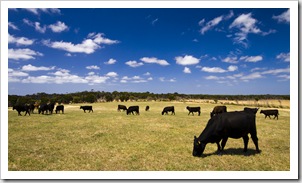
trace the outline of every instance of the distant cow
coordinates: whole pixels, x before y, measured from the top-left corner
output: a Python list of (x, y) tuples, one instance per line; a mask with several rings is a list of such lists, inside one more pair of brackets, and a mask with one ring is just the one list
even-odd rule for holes
[(29, 107), (30, 113), (34, 113), (35, 105), (34, 104), (30, 104)]
[(126, 111), (127, 109), (128, 108), (124, 105), (118, 105), (118, 109), (116, 110), (120, 111), (121, 110)]
[[(198, 138), (194, 135), (193, 150), (192, 156), (201, 156), (203, 153), (207, 143), (217, 143), (217, 152), (220, 153), (222, 152), (227, 142), (228, 138), (233, 138), (237, 139), (239, 138), (243, 138), (244, 144), (244, 152), (248, 151), (247, 150), (248, 144), (249, 139), (248, 134), (250, 134), (255, 146), (258, 153), (260, 152), (258, 145), (258, 140), (256, 127), (255, 114), (249, 113), (243, 111), (229, 112), (222, 113), (218, 115), (213, 116), (208, 122), (205, 128), (202, 132)], [(220, 147), (220, 142), (222, 139), (221, 145)]]
[(79, 106), (81, 107), (79, 108), (84, 110), (84, 113), (86, 113), (86, 110), (89, 110), (89, 114), (91, 111), (93, 112), (92, 106)]
[(145, 111), (149, 111), (150, 107), (148, 106), (146, 106)]
[(225, 106), (215, 106), (210, 114), (211, 118), (212, 117), (215, 115), (222, 113), (227, 112), (227, 107)]
[(38, 113), (41, 114), (41, 113), (44, 114), (44, 113), (47, 114), (48, 114), (48, 113), (50, 110), (50, 106), (47, 104), (41, 104), (38, 110)]
[(194, 114), (194, 112), (198, 112), (199, 117), (201, 112), (200, 111), (200, 107), (191, 107), (187, 106), (186, 109), (189, 111), (188, 116), (191, 112), (193, 116)]
[(169, 113), (167, 112), (172, 112), (171, 115), (174, 114), (175, 116), (175, 111), (174, 106), (167, 106), (169, 107), (165, 107), (162, 112), (162, 115), (167, 114)]
[(56, 107), (55, 111), (57, 115), (58, 111), (60, 113), (61, 110), (63, 115), (64, 113), (64, 105), (59, 105), (57, 106)]
[(265, 116), (265, 120), (267, 116), (271, 119), (271, 117), (269, 116), (274, 115), (274, 120), (276, 117), (278, 121), (278, 117), (279, 113), (278, 110), (262, 110), (261, 109), (260, 114), (263, 113)]
[(139, 115), (139, 106), (131, 106), (127, 109), (126, 114), (129, 115), (131, 113), (134, 115), (133, 111), (134, 113), (135, 111), (136, 115)]
[(251, 108), (245, 107), (244, 110), (245, 112), (249, 112), (255, 114), (256, 114), (259, 108)]
[(30, 115), (30, 107), (29, 106), (24, 104), (25, 105), (17, 105), (13, 106), (13, 110), (16, 110), (18, 112), (18, 116), (22, 116), (21, 113), (21, 112), (25, 112), (25, 116), (24, 114), (25, 117), (27, 113), (28, 114)]

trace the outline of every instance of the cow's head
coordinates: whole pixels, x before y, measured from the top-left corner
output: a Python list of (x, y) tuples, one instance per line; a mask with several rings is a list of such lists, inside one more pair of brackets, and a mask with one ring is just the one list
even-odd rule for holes
[(202, 155), (205, 148), (205, 143), (204, 143), (198, 140), (200, 139), (196, 138), (196, 136), (194, 136), (193, 148), (193, 152), (192, 155), (195, 156), (200, 156)]

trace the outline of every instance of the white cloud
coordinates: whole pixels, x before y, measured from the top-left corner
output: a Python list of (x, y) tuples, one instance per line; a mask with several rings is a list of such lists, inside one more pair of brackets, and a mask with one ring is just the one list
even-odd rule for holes
[(8, 77), (25, 77), (29, 75), (30, 74), (21, 71), (17, 71), (13, 69), (9, 68), (8, 69)]
[(239, 60), (244, 60), (246, 62), (258, 62), (263, 60), (263, 57), (261, 56), (243, 56), (239, 58), (241, 59)]
[(289, 75), (283, 74), (285, 75), (280, 75), (276, 77), (281, 78), (281, 79), (277, 81), (286, 81), (290, 79), (290, 75)]
[(26, 8), (24, 9), (36, 15), (38, 15), (43, 12), (43, 13), (54, 14), (60, 14), (61, 10), (60, 12), (60, 9), (54, 8)]
[(27, 19), (23, 19), (23, 22), (28, 25), (35, 28), (35, 30), (41, 33), (45, 33), (46, 32), (46, 28), (48, 28), (44, 25), (45, 26), (41, 27), (39, 22), (31, 22), (31, 21)]
[(22, 66), (21, 70), (24, 71), (45, 71), (54, 70), (55, 68), (55, 66), (47, 67), (42, 66), (38, 67), (34, 66), (30, 64)]
[(108, 72), (106, 75), (106, 76), (111, 77), (117, 77), (119, 75), (115, 72)]
[(256, 72), (250, 74), (249, 75), (243, 76), (239, 79), (243, 80), (249, 80), (262, 78), (264, 77), (260, 74), (262, 73)]
[(110, 65), (115, 64), (117, 61), (115, 59), (111, 58), (106, 62), (104, 62), (105, 64)]
[(280, 53), (280, 54), (276, 56), (276, 58), (282, 60), (286, 62), (289, 62), (290, 60), (290, 53)]
[(238, 63), (237, 57), (236, 56), (232, 57), (231, 56), (227, 57), (221, 60), (223, 61), (223, 62), (235, 64)]
[(161, 60), (154, 57), (144, 57), (140, 59), (142, 61), (146, 63), (154, 63), (164, 66), (171, 65), (165, 60)]
[(161, 77), (158, 79), (162, 82), (176, 82), (176, 79), (175, 78), (169, 79), (165, 79), (165, 77)]
[(286, 22), (284, 23), (289, 23), (290, 21), (290, 9), (288, 9), (288, 10), (279, 15), (275, 16), (275, 15), (271, 18), (276, 19), (279, 23)]
[(82, 53), (91, 54), (101, 47), (100, 45), (103, 44), (113, 44), (118, 43), (118, 41), (114, 41), (106, 38), (100, 37), (104, 34), (98, 33), (100, 34), (91, 33), (88, 35), (88, 39), (83, 40), (82, 43), (78, 44), (74, 44), (70, 42), (62, 42), (64, 41), (57, 42), (59, 41), (52, 42), (49, 40), (43, 40), (42, 43), (47, 46), (52, 48), (59, 49), (70, 52), (75, 53)]
[(148, 76), (152, 75), (151, 74), (150, 72), (147, 72), (143, 75)]
[(58, 20), (56, 24), (52, 24), (48, 26), (53, 32), (58, 33), (63, 31), (68, 30), (68, 26), (64, 24), (66, 23), (59, 21)]
[(129, 67), (138, 67), (144, 65), (143, 63), (135, 61), (128, 61), (124, 64), (131, 66)]
[(222, 78), (220, 77), (219, 77), (211, 75), (211, 76), (204, 77), (206, 78), (204, 79), (211, 80), (218, 80)]
[(26, 46), (31, 45), (34, 43), (34, 40), (31, 40), (25, 37), (15, 37), (12, 35), (8, 34), (8, 43), (16, 43), (17, 46), (22, 46), (22, 45)]
[[(220, 17), (217, 17), (208, 22), (207, 22), (205, 26), (201, 28), (201, 31), (200, 29), (201, 34), (203, 34), (207, 31), (211, 29), (217, 25), (223, 20), (223, 16), (218, 16)], [(204, 20), (202, 23), (200, 20), (199, 25), (202, 24), (203, 24)]]
[(86, 69), (93, 70), (91, 69), (98, 70), (101, 68), (95, 65), (90, 65), (92, 66), (86, 66)]
[(19, 30), (19, 28), (15, 25), (13, 24), (15, 23), (9, 22), (8, 23), (8, 27), (14, 29), (15, 30)]
[(235, 35), (234, 39), (235, 43), (242, 44), (246, 47), (248, 46), (247, 43), (247, 37), (249, 33), (259, 34), (263, 32), (256, 26), (257, 20), (253, 18), (251, 13), (247, 13), (249, 14), (242, 14), (235, 19), (229, 27), (230, 29), (235, 28), (239, 29), (239, 32), (236, 32)]
[(228, 67), (228, 71), (231, 72), (238, 70), (238, 67), (236, 66), (232, 65)]
[(271, 74), (275, 75), (281, 73), (290, 73), (290, 68), (287, 68), (283, 69), (276, 69), (268, 70), (261, 73), (263, 74)]
[(176, 63), (180, 65), (191, 65), (198, 64), (200, 60), (201, 59), (198, 59), (190, 55), (186, 55), (183, 57), (181, 56), (175, 57)]
[(8, 49), (8, 59), (19, 60), (24, 60), (35, 59), (35, 56), (43, 56), (43, 54), (39, 52), (36, 52), (30, 49), (26, 48), (27, 49)]
[(186, 67), (185, 67), (183, 71), (183, 72), (188, 74), (192, 72), (191, 71), (190, 68)]
[(223, 73), (227, 72), (227, 71), (219, 67), (202, 67), (201, 71), (212, 73)]
[(150, 23), (153, 25), (155, 25), (156, 21), (157, 23), (159, 19), (157, 18), (155, 19)]
[(125, 76), (119, 81), (122, 83), (129, 83), (127, 82), (134, 83), (145, 83), (152, 80), (154, 79), (150, 77), (147, 79), (145, 79), (139, 76), (134, 76), (130, 78), (131, 77)]

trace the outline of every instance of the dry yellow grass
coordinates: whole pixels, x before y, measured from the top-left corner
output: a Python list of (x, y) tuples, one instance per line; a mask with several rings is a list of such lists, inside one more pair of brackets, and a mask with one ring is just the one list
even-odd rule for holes
[[(117, 112), (117, 102), (110, 103), (97, 103), (93, 104), (94, 113), (85, 113), (79, 109), (80, 104), (65, 105), (65, 114), (42, 115), (34, 114), (30, 116), (17, 116), (17, 111), (8, 110), (8, 168), (12, 171), (16, 170), (20, 171), (71, 170), (93, 171), (106, 170), (122, 170), (135, 171), (133, 170), (162, 171), (178, 170), (187, 171), (235, 171), (239, 170), (246, 171), (288, 171), (290, 167), (290, 109), (283, 109), (280, 113), (279, 120), (266, 119), (258, 112), (256, 120), (259, 140), (259, 148), (263, 151), (259, 154), (255, 153), (255, 147), (250, 139), (247, 153), (243, 154), (243, 139), (229, 139), (225, 148), (225, 154), (221, 156), (215, 155), (217, 144), (208, 144), (204, 152), (207, 156), (203, 158), (192, 157), (193, 139), (194, 135), (198, 136), (204, 128), (209, 118), (210, 112), (216, 104), (191, 102), (128, 102), (123, 104), (128, 105), (140, 105), (140, 116), (132, 115), (127, 115), (123, 112)], [(201, 115), (188, 116), (187, 105), (194, 106), (201, 106)], [(176, 115), (161, 115), (162, 108), (169, 105), (175, 105)], [(227, 105), (228, 111), (241, 110), (245, 106)], [(150, 112), (143, 111), (146, 105), (150, 106)]]

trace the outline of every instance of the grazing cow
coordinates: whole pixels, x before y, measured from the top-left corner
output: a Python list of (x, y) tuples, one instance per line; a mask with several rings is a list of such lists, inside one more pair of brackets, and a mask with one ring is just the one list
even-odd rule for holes
[(136, 115), (139, 115), (139, 106), (131, 106), (127, 109), (126, 114), (129, 115), (131, 113), (134, 115), (133, 111), (134, 113), (135, 111)]
[(191, 112), (193, 116), (194, 114), (194, 112), (198, 112), (199, 117), (201, 112), (200, 111), (200, 107), (191, 107), (187, 106), (186, 109), (189, 111), (188, 116)]
[(53, 115), (53, 112), (55, 104), (54, 103), (50, 103), (49, 105), (48, 103), (48, 109), (51, 115), (52, 113)]
[(118, 109), (117, 109), (120, 113), (120, 110), (126, 111), (127, 109), (128, 108), (124, 105), (118, 105)]
[(55, 111), (57, 115), (58, 111), (60, 113), (61, 110), (63, 115), (64, 113), (64, 105), (59, 105), (57, 106), (56, 107)]
[(249, 112), (255, 114), (256, 114), (259, 108), (251, 108), (245, 107), (244, 110), (245, 112)]
[(210, 114), (211, 118), (212, 117), (215, 115), (222, 113), (227, 112), (227, 107), (225, 106), (215, 106)]
[(265, 116), (265, 120), (267, 116), (271, 119), (271, 117), (269, 116), (274, 115), (274, 120), (277, 116), (277, 120), (278, 120), (278, 116), (279, 114), (278, 110), (262, 110), (261, 109), (260, 114), (263, 113)]
[(167, 114), (169, 113), (167, 112), (172, 112), (171, 115), (174, 114), (175, 116), (175, 113), (174, 106), (167, 106), (169, 107), (165, 107), (162, 112), (162, 115)]
[(13, 110), (16, 110), (18, 112), (18, 116), (22, 116), (21, 113), (21, 112), (25, 112), (25, 116), (24, 114), (25, 117), (27, 113), (28, 114), (30, 115), (30, 107), (27, 105), (15, 105), (14, 107), (13, 105)]
[[(209, 143), (216, 143), (218, 148), (216, 152), (221, 153), (223, 150), (229, 137), (237, 139), (239, 138), (243, 138), (244, 144), (244, 151), (246, 153), (249, 139), (248, 134), (250, 134), (256, 148), (256, 150), (259, 154), (260, 151), (258, 147), (258, 141), (256, 127), (255, 114), (249, 113), (242, 111), (236, 111), (234, 112), (227, 112), (219, 114), (214, 116), (208, 121), (207, 125), (203, 131), (197, 139), (194, 135), (193, 150), (193, 156), (201, 156), (208, 142)], [(222, 139), (221, 146), (219, 144)]]
[(148, 106), (146, 106), (145, 111), (149, 111), (150, 107)]
[(81, 107), (79, 108), (84, 110), (84, 113), (86, 113), (86, 110), (89, 110), (89, 114), (91, 111), (93, 112), (92, 106), (79, 106)]

